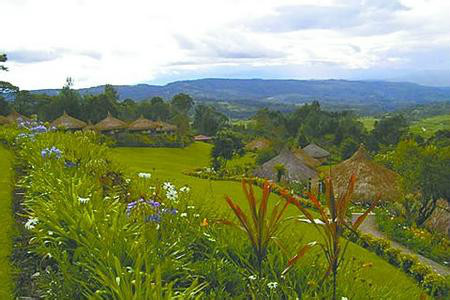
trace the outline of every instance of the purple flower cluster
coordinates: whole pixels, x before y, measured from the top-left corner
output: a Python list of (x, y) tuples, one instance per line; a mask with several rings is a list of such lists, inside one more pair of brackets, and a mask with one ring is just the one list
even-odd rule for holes
[(167, 214), (176, 215), (178, 212), (178, 210), (173, 208), (161, 208), (161, 203), (156, 201), (151, 200), (147, 201), (143, 198), (138, 199), (138, 200), (131, 202), (127, 204), (126, 214), (129, 216), (136, 207), (141, 204), (147, 205), (151, 207), (155, 212), (154, 214), (146, 216), (143, 221), (150, 222), (154, 222), (158, 223), (161, 222), (162, 216), (162, 214)]
[(60, 158), (62, 154), (61, 150), (60, 150), (54, 146), (53, 147), (44, 149), (41, 152), (41, 156), (44, 158), (49, 157), (49, 158), (53, 157)]

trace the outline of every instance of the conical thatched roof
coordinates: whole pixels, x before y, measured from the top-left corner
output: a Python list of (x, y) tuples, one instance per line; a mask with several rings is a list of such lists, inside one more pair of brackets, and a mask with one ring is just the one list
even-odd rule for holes
[(286, 170), (285, 176), (283, 177), (289, 181), (295, 180), (304, 181), (317, 177), (317, 172), (309, 167), (302, 161), (297, 158), (292, 152), (286, 149), (282, 151), (279, 155), (265, 163), (255, 171), (255, 177), (256, 176), (273, 180), (276, 180), (277, 175), (275, 169), (275, 165), (282, 164)]
[(141, 115), (140, 117), (129, 125), (128, 128), (131, 131), (137, 131), (152, 130), (158, 128), (158, 124), (156, 122), (149, 120), (145, 118)]
[(11, 123), (5, 116), (1, 116), (0, 114), (0, 125), (10, 124)]
[(158, 125), (157, 126), (156, 130), (159, 131), (166, 132), (170, 131), (174, 131), (178, 128), (176, 126), (171, 124), (160, 121), (156, 121), (158, 122), (154, 122)]
[(330, 153), (324, 149), (313, 143), (312, 143), (303, 148), (303, 149), (307, 154), (316, 159), (326, 158), (326, 157), (330, 156)]
[(370, 157), (365, 147), (362, 144), (352, 157), (335, 166), (331, 171), (331, 178), (332, 178), (335, 191), (339, 194), (343, 193), (346, 189), (348, 185), (350, 177), (354, 174), (356, 177), (356, 181), (353, 200), (360, 202), (372, 202), (376, 197), (377, 193), (381, 193), (381, 200), (395, 200), (399, 197), (398, 182), (399, 176), (394, 172), (381, 165), (374, 162)]
[(5, 118), (11, 123), (23, 121), (30, 121), (30, 119), (29, 118), (24, 116), (20, 114), (14, 110)]
[(80, 129), (84, 128), (87, 124), (84, 122), (75, 118), (70, 116), (64, 111), (63, 115), (53, 121), (51, 124), (52, 127), (58, 127), (56, 128), (62, 127), (68, 129)]
[(321, 165), (321, 162), (318, 160), (312, 157), (302, 149), (300, 148), (296, 148), (298, 149), (293, 150), (294, 155), (308, 166), (313, 169), (315, 169)]
[(247, 150), (252, 151), (257, 151), (265, 149), (270, 147), (271, 143), (271, 141), (267, 139), (263, 138), (258, 138), (260, 139), (255, 139), (248, 143), (245, 147)]
[(108, 112), (108, 113), (107, 117), (95, 125), (95, 129), (101, 131), (109, 131), (114, 130), (123, 129), (127, 128), (127, 124), (119, 119), (115, 118)]

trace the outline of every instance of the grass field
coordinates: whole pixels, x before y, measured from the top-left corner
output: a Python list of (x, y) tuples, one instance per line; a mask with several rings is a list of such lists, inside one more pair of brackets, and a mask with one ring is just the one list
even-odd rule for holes
[[(445, 129), (450, 130), (450, 114), (441, 115), (422, 119), (419, 121), (415, 122), (410, 125), (410, 132), (423, 136), (424, 138), (428, 138), (432, 136), (436, 132), (439, 130), (443, 130)], [(365, 128), (370, 132), (374, 127), (374, 125), (377, 119), (373, 117), (361, 117), (359, 120), (363, 123)]]
[(12, 297), (13, 283), (11, 275), (11, 268), (9, 258), (12, 243), (11, 239), (12, 233), (12, 223), (13, 221), (11, 209), (12, 199), (11, 200), (12, 192), (12, 175), (11, 164), (12, 156), (9, 151), (0, 146), (0, 299), (5, 300), (13, 299)]
[(361, 121), (366, 129), (370, 132), (374, 127), (375, 123), (378, 119), (373, 117), (362, 117), (358, 120)]
[(420, 135), (427, 138), (431, 137), (436, 131), (445, 129), (450, 130), (450, 114), (441, 115), (423, 119), (410, 125), (410, 131)]
[[(239, 202), (246, 209), (246, 205), (240, 184), (236, 182), (207, 180), (188, 176), (181, 174), (185, 170), (208, 166), (211, 145), (200, 143), (195, 143), (185, 149), (171, 148), (115, 148), (113, 152), (114, 158), (125, 166), (132, 172), (150, 172), (155, 177), (162, 181), (168, 180), (179, 186), (186, 184), (192, 187), (192, 196), (197, 205), (206, 205), (209, 209), (219, 212), (230, 213), (223, 196), (228, 195)], [(350, 244), (348, 255), (353, 256), (362, 261), (373, 263), (373, 267), (367, 270), (367, 278), (386, 288), (392, 289), (393, 294), (405, 296), (400, 299), (417, 299), (421, 291), (417, 286), (414, 281), (398, 269), (392, 266), (372, 253), (356, 245)], [(290, 230), (286, 238), (293, 242), (301, 239), (303, 243), (318, 239), (318, 236), (311, 226), (304, 224), (297, 224), (294, 230)], [(288, 215), (298, 215), (297, 209), (293, 208), (288, 211)], [(271, 195), (272, 201), (280, 200), (279, 196)], [(412, 294), (416, 298), (409, 298)]]

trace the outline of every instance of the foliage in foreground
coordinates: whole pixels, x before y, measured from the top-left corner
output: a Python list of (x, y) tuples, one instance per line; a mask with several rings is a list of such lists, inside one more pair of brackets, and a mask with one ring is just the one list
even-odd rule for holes
[[(266, 258), (261, 267), (261, 274), (253, 274), (248, 267), (253, 258), (253, 250), (241, 236), (213, 222), (214, 214), (192, 206), (188, 187), (178, 187), (152, 179), (150, 174), (127, 175), (109, 158), (109, 149), (97, 143), (97, 135), (88, 133), (67, 133), (53, 132), (37, 134), (31, 130), (0, 129), (0, 139), (5, 141), (14, 148), (21, 173), (20, 187), (25, 193), (21, 214), (23, 242), (17, 250), (17, 263), (26, 262), (25, 274), (21, 275), (22, 280), (17, 288), (18, 297), (36, 295), (46, 299), (293, 299), (330, 299), (333, 287), (327, 282), (319, 289), (318, 284), (322, 276), (323, 261), (312, 255), (286, 275), (281, 275), (288, 262), (287, 256), (281, 249), (269, 245)], [(409, 291), (394, 295), (389, 285), (381, 287), (365, 279), (363, 273), (367, 267), (359, 259), (349, 261), (339, 277), (338, 294), (351, 299), (410, 299), (418, 297)]]

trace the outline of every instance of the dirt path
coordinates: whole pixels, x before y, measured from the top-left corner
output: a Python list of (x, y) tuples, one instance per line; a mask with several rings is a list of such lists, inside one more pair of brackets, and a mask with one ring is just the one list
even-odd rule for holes
[(9, 257), (12, 245), (11, 239), (13, 219), (11, 210), (12, 200), (12, 175), (11, 164), (12, 154), (0, 145), (0, 299), (4, 299), (7, 300), (12, 299), (12, 292), (13, 286), (11, 274), (11, 269)]
[[(422, 263), (429, 266), (436, 272), (444, 276), (450, 275), (450, 269), (434, 261), (412, 251), (400, 244), (388, 238), (388, 237), (378, 230), (376, 222), (374, 215), (369, 215), (361, 225), (359, 228), (364, 233), (372, 235), (379, 238), (383, 238), (390, 241), (392, 247), (398, 249), (402, 251), (402, 253), (413, 255), (417, 257)], [(352, 214), (353, 221), (361, 214)]]

